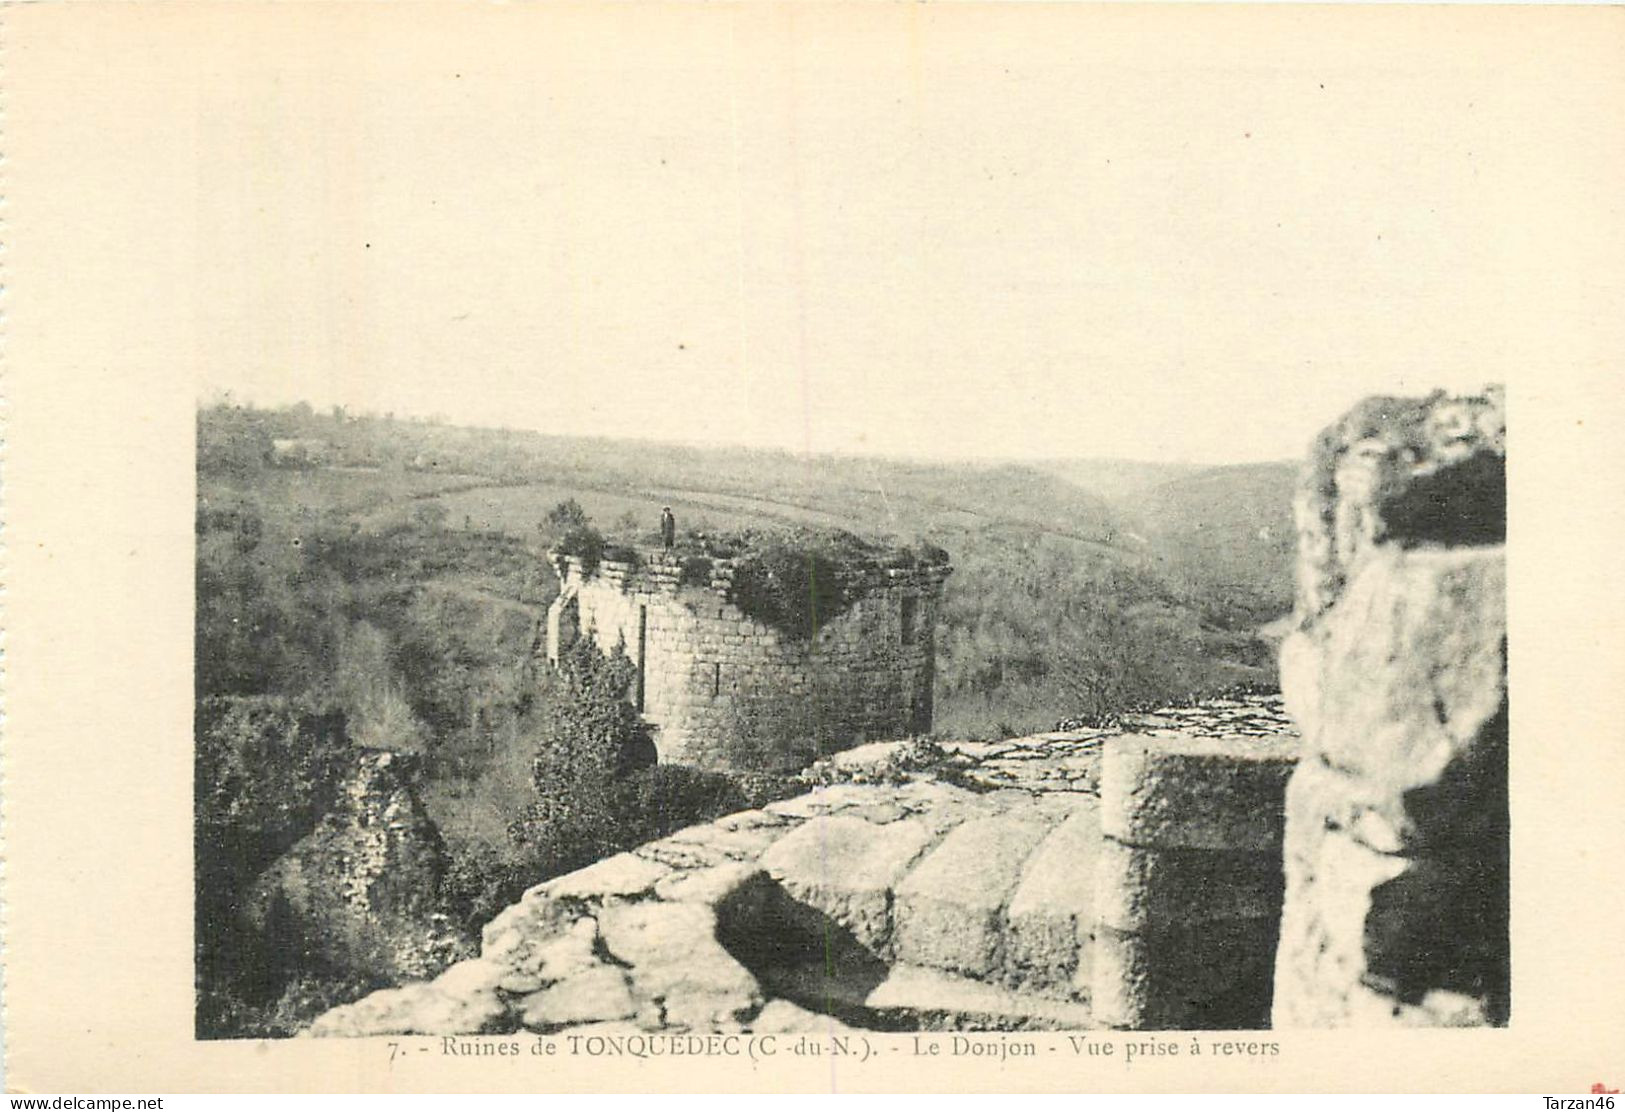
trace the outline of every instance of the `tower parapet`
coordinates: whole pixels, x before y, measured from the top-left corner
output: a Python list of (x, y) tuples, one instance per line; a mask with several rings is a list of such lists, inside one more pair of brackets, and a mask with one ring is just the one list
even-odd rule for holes
[(944, 553), (918, 557), (906, 550), (807, 566), (817, 583), (798, 591), (753, 551), (714, 557), (685, 551), (610, 549), (594, 564), (560, 551), (548, 553), (562, 588), (548, 615), (547, 651), (552, 662), (579, 636), (588, 636), (606, 653), (621, 647), (636, 667), (633, 701), (654, 728), (660, 760), (706, 767), (765, 770), (800, 767), (816, 757), (863, 741), (928, 733), (933, 719), (935, 632), (943, 585), (951, 570)]

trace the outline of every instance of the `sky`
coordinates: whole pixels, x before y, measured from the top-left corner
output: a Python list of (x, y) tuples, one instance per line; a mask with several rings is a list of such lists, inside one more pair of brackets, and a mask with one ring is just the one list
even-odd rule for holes
[[(1228, 12), (930, 6), (467, 9), (455, 33), (428, 41), (368, 6), (275, 25), (285, 41), (269, 49), (248, 19), (223, 29), (196, 82), (193, 322), (200, 397), (333, 405), (551, 432), (923, 457), (1107, 457), (1218, 463), (1299, 457), (1316, 431), (1365, 394), (1475, 389), (1539, 360), (1525, 295), (1553, 279), (1528, 263), (1533, 232), (1519, 197), (1547, 142), (1527, 101), (1512, 102), (1505, 33), (1492, 19), (1457, 27), (1426, 11), (1369, 25), (1355, 12), (1337, 34), (1290, 11), (1247, 25)], [(1426, 44), (1453, 33), (1448, 65)]]

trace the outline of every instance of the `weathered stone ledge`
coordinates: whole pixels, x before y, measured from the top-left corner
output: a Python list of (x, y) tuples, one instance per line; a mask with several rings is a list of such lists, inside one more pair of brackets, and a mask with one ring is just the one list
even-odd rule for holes
[[(310, 1035), (442, 1034), (556, 1030), (605, 1023), (638, 1030), (827, 1028), (844, 1022), (889, 1028), (1044, 1028), (1092, 1026), (1091, 998), (1103, 983), (1101, 968), (1138, 976), (1124, 915), (1101, 928), (1095, 875), (1113, 843), (1102, 836), (1099, 764), (1117, 746), (1136, 760), (1161, 749), (1232, 752), (1255, 764), (1261, 743), (1242, 734), (1227, 743), (1193, 737), (1155, 738), (1106, 730), (1061, 732), (991, 743), (877, 743), (840, 754), (818, 768), (831, 783), (803, 795), (695, 826), (539, 885), (485, 926), (480, 957), (458, 963), (432, 981), (383, 991), (323, 1015)], [(1235, 923), (1266, 914), (1272, 890), (1257, 848), (1247, 848), (1247, 861), (1200, 875), (1234, 880), (1236, 894), (1176, 901), (1165, 892), (1114, 897), (1143, 916), (1178, 924), (1190, 953), (1237, 952)], [(1191, 859), (1159, 849), (1140, 874), (1152, 878), (1192, 876)], [(1216, 711), (1278, 714), (1276, 700), (1254, 698)], [(1126, 1005), (1106, 1021), (1137, 1018)]]

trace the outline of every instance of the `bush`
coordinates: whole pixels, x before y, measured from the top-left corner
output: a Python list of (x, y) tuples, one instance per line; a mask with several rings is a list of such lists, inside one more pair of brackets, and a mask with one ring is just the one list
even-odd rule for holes
[(195, 730), (194, 816), (199, 883), (245, 882), (314, 828), (316, 822), (328, 809), (352, 754), (344, 714), (304, 702), (274, 697), (214, 697), (199, 702)]
[(842, 567), (823, 552), (787, 544), (773, 544), (740, 558), (735, 566), (732, 600), (746, 615), (795, 639), (806, 640), (853, 603), (842, 580)]
[(770, 690), (746, 692), (735, 696), (721, 746), (721, 757), (728, 767), (754, 773), (783, 773), (803, 769), (823, 757), (850, 747), (860, 739), (860, 726), (852, 720), (851, 699), (833, 687), (798, 697)]
[(538, 746), (531, 775), (539, 799), (509, 828), (514, 840), (557, 868), (568, 869), (595, 860), (619, 848), (622, 817), (616, 796), (618, 782), (653, 761), (654, 749), (650, 731), (626, 698), (636, 672), (621, 649), (606, 657), (589, 638), (581, 638), (561, 656), (559, 671), (539, 708)]
[(588, 527), (590, 523), (588, 516), (577, 500), (572, 497), (559, 503), (546, 514), (546, 524), (556, 530), (567, 532), (576, 529)]
[(748, 805), (738, 783), (726, 775), (685, 766), (667, 764), (648, 768), (629, 778), (621, 786), (617, 803), (626, 823), (623, 833), (626, 845), (636, 845), (721, 815), (745, 809)]
[(583, 574), (590, 577), (595, 574), (605, 554), (605, 540), (601, 533), (589, 525), (574, 526), (566, 532), (555, 547), (559, 553), (578, 558)]
[(524, 891), (537, 881), (537, 865), (530, 859), (503, 852), (495, 847), (482, 844), (469, 844), (452, 851), (441, 891), (444, 903), (456, 926), (469, 935), (477, 937), (481, 928), (505, 908), (518, 901)]
[[(519, 889), (691, 825), (803, 791), (795, 779), (775, 776), (740, 776), (656, 763), (650, 731), (625, 698), (636, 673), (621, 650), (606, 656), (584, 638), (566, 653), (540, 707), (539, 743), (532, 771), (537, 800), (510, 826), (510, 836), (530, 863)], [(514, 890), (505, 863), (492, 858), (468, 861), (459, 870), (458, 889), (465, 914), (472, 917)]]
[(714, 565), (712, 558), (701, 555), (693, 555), (683, 559), (680, 570), (679, 579), (679, 586), (686, 585), (708, 587), (711, 581)]
[(247, 889), (266, 867), (311, 831), (332, 804), (338, 783), (353, 757), (343, 715), (305, 702), (271, 697), (219, 697), (199, 701), (195, 726), (194, 821), (194, 934), (198, 994), (197, 1029), (200, 1037), (239, 1036), (262, 1030), (269, 1035), (291, 1033), (276, 1024), (277, 998), (295, 978), (326, 977), (289, 938), (272, 929), (261, 935), (239, 915)]

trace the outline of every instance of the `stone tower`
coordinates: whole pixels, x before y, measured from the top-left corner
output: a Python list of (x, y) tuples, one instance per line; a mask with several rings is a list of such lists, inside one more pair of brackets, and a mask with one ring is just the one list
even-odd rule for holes
[(820, 754), (861, 742), (930, 732), (933, 715), (935, 629), (943, 584), (952, 569), (944, 562), (868, 563), (841, 569), (848, 605), (806, 638), (748, 615), (735, 597), (734, 578), (741, 558), (688, 560), (670, 551), (653, 551), (628, 559), (604, 558), (590, 571), (576, 555), (549, 554), (562, 588), (548, 614), (547, 653), (553, 663), (578, 636), (590, 636), (605, 653), (621, 647), (637, 668), (633, 697), (638, 710), (654, 728), (659, 760), (711, 768), (778, 769), (800, 766)]

